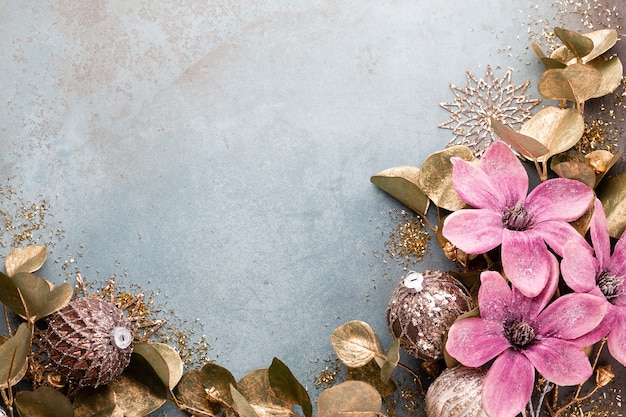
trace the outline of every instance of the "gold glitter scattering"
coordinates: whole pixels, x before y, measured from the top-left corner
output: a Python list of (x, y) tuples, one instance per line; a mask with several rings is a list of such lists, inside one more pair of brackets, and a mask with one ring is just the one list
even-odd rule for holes
[(337, 363), (334, 367), (330, 368), (328, 366), (317, 375), (315, 376), (314, 385), (318, 388), (326, 389), (331, 387), (335, 385), (337, 379), (337, 375), (341, 368)]
[(611, 387), (610, 389), (604, 390), (588, 399), (568, 409), (563, 415), (565, 417), (623, 417), (622, 408), (621, 390), (617, 388)]
[(6, 184), (0, 184), (0, 216), (4, 223), (4, 228), (0, 235), (0, 245), (4, 248), (10, 247), (14, 248), (37, 244), (43, 244), (51, 248), (64, 238), (64, 231), (60, 226), (52, 227), (49, 223), (52, 216), (49, 210), (49, 203), (39, 196), (37, 201), (25, 200), (21, 189), (13, 184), (13, 178), (8, 178)]
[(398, 211), (390, 208), (389, 212), (392, 222), (396, 223), (396, 229), (389, 233), (386, 245), (386, 252), (388, 256), (396, 260), (402, 265), (405, 270), (421, 261), (428, 250), (431, 237), (427, 231), (423, 222), (418, 216), (404, 210)]
[(452, 130), (453, 137), (446, 146), (464, 145), (472, 149), (475, 156), (480, 157), (484, 151), (497, 138), (491, 127), (490, 117), (494, 118), (514, 129), (518, 129), (520, 125), (532, 116), (532, 109), (540, 103), (540, 99), (529, 98), (525, 93), (530, 84), (528, 80), (517, 86), (511, 82), (513, 69), (509, 68), (501, 78), (495, 76), (491, 67), (488, 64), (484, 78), (479, 79), (469, 71), (466, 72), (467, 78), (467, 86), (461, 87), (449, 85), (455, 96), (454, 102), (439, 104), (450, 113), (450, 119), (438, 127)]

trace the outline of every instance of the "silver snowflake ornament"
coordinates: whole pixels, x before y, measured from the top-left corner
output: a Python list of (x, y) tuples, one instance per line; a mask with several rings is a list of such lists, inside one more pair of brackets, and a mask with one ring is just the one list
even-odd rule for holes
[(470, 148), (476, 157), (480, 157), (484, 151), (496, 138), (491, 125), (491, 117), (514, 129), (519, 130), (519, 126), (532, 116), (532, 109), (540, 103), (541, 99), (529, 98), (525, 93), (531, 81), (526, 81), (519, 85), (514, 85), (511, 81), (513, 69), (509, 68), (501, 78), (495, 77), (492, 68), (488, 64), (484, 78), (479, 79), (467, 70), (467, 85), (459, 88), (451, 83), (450, 87), (456, 97), (452, 103), (440, 103), (441, 107), (450, 112), (450, 119), (438, 127), (452, 130), (453, 137), (446, 146), (464, 145)]

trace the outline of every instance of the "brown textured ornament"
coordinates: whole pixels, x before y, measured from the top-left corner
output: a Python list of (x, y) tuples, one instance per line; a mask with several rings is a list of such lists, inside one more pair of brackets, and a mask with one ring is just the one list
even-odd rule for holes
[(460, 365), (456, 367), (444, 370), (434, 381), (430, 386), (425, 397), (426, 413), (427, 417), (489, 417), (482, 407), (482, 384), (487, 371), (481, 368), (471, 368)]
[(133, 349), (133, 330), (120, 309), (100, 299), (85, 297), (71, 302), (50, 317), (44, 339), (48, 355), (56, 370), (66, 381), (81, 387), (97, 387), (108, 383), (121, 374), (124, 369), (128, 366)]
[(471, 297), (463, 285), (449, 274), (438, 271), (427, 270), (420, 273), (410, 271), (396, 287), (390, 299), (387, 309), (387, 322), (390, 333), (400, 341), (400, 346), (404, 351), (417, 358), (428, 360), (436, 360), (443, 357), (444, 335), (458, 316), (470, 310), (475, 306)]

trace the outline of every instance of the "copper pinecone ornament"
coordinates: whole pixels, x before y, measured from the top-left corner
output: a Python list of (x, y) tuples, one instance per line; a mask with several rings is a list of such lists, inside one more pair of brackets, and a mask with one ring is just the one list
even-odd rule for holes
[(133, 348), (133, 331), (120, 309), (100, 299), (84, 297), (71, 302), (49, 318), (48, 325), (44, 338), (48, 355), (57, 372), (69, 383), (82, 387), (97, 387), (108, 383), (121, 374), (129, 364)]

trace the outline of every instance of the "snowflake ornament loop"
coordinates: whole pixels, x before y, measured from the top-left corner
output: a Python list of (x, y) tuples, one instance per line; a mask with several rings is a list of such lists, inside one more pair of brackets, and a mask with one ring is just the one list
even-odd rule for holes
[(542, 100), (527, 97), (525, 93), (530, 83), (528, 80), (519, 85), (514, 85), (511, 81), (513, 69), (509, 68), (501, 78), (495, 77), (492, 68), (488, 64), (484, 78), (478, 78), (469, 71), (466, 72), (467, 78), (467, 85), (463, 87), (458, 87), (452, 84), (449, 85), (455, 96), (454, 102), (439, 104), (450, 113), (450, 119), (438, 127), (452, 130), (453, 137), (446, 146), (463, 145), (469, 147), (476, 157), (480, 157), (486, 148), (493, 143), (496, 138), (491, 125), (491, 116), (508, 126), (515, 129), (532, 116), (532, 109), (539, 104)]

